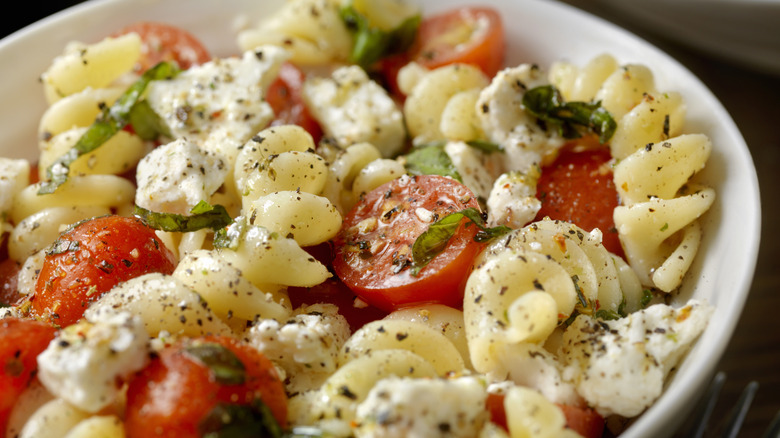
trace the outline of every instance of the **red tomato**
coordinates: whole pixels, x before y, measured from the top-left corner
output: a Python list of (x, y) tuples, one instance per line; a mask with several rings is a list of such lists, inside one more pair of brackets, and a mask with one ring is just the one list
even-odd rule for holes
[(3, 436), (12, 409), (18, 397), (30, 383), (37, 371), (37, 357), (48, 345), (55, 335), (56, 329), (51, 325), (30, 319), (10, 318), (0, 319), (0, 436)]
[(23, 297), (19, 294), (18, 287), (18, 274), (21, 268), (21, 266), (10, 258), (0, 262), (0, 308), (4, 305), (9, 306), (18, 304), (19, 300)]
[(90, 304), (118, 283), (152, 272), (171, 274), (176, 265), (174, 255), (157, 237), (154, 230), (137, 218), (112, 215), (99, 217), (81, 222), (61, 234), (52, 250), (48, 252), (35, 286), (35, 292), (31, 298), (32, 314), (46, 319), (60, 326), (66, 326), (76, 322)]
[(464, 63), (478, 66), (488, 77), (492, 77), (503, 67), (505, 48), (505, 38), (502, 20), (498, 12), (490, 7), (463, 7), (454, 10), (427, 17), (421, 23), (414, 43), (410, 49), (411, 58), (425, 67), (433, 68), (456, 63)]
[(147, 70), (162, 61), (176, 61), (181, 69), (186, 69), (207, 62), (212, 58), (202, 42), (185, 30), (172, 25), (154, 22), (139, 22), (130, 25), (115, 33), (115, 35), (122, 35), (134, 32), (138, 33), (142, 41), (142, 56), (136, 69), (139, 73)]
[[(604, 418), (599, 415), (595, 410), (588, 408), (582, 408), (568, 405), (556, 404), (562, 411), (566, 419), (566, 423), (568, 428), (573, 430), (585, 438), (602, 438), (605, 425)], [(506, 430), (508, 429), (506, 413), (504, 406), (505, 395), (501, 394), (489, 393), (486, 403), (486, 407), (490, 414), (491, 421)]]
[(469, 189), (453, 179), (434, 175), (400, 177), (369, 192), (345, 217), (341, 230), (335, 241), (334, 269), (343, 282), (367, 303), (386, 311), (423, 303), (439, 303), (458, 308), (462, 306), (463, 292), (471, 264), (482, 246), (473, 240), (478, 228), (465, 225), (465, 219), (441, 252), (415, 276), (409, 271), (412, 261), (411, 248), (418, 236), (427, 230), (432, 221), (426, 214), (438, 219), (469, 207), (479, 208), (477, 199)]
[(598, 228), (603, 232), (603, 243), (607, 250), (622, 257), (623, 253), (613, 219), (613, 212), (620, 202), (613, 181), (613, 174), (609, 163), (611, 157), (607, 147), (587, 147), (581, 150), (575, 146), (582, 143), (578, 142), (565, 146), (555, 161), (549, 166), (544, 167), (537, 186), (537, 197), (542, 201), (542, 206), (536, 217), (537, 221), (547, 216), (553, 219), (571, 222), (588, 231)]
[(582, 408), (573, 406), (558, 404), (558, 407), (561, 408), (566, 418), (567, 426), (586, 438), (602, 438), (605, 425), (605, 421), (603, 417), (598, 414), (595, 410), (588, 408)]
[[(143, 437), (170, 437), (185, 438), (202, 436), (200, 429), (203, 420), (219, 405), (246, 406), (260, 399), (269, 409), (282, 428), (286, 427), (287, 415), (287, 399), (283, 385), (271, 361), (249, 345), (228, 336), (210, 336), (196, 339), (184, 339), (173, 345), (165, 348), (142, 370), (128, 384), (125, 428), (128, 438)], [(205, 344), (218, 345), (230, 351), (243, 365), (242, 382), (229, 383), (220, 378), (210, 366), (189, 351), (191, 347)]]
[(295, 124), (302, 127), (311, 134), (317, 145), (322, 135), (322, 131), (320, 125), (312, 116), (306, 106), (303, 97), (302, 88), (305, 77), (304, 73), (291, 63), (283, 63), (278, 76), (274, 82), (270, 85), (266, 96), (266, 100), (275, 113), (275, 118), (271, 125)]
[(379, 60), (377, 66), (379, 74), (383, 82), (384, 87), (391, 93), (389, 94), (398, 100), (398, 101), (403, 102), (406, 96), (404, 94), (400, 89), (397, 79), (398, 73), (409, 61), (409, 54), (405, 53), (398, 54), (385, 57)]
[(381, 319), (389, 313), (372, 306), (360, 307), (356, 306), (356, 295), (341, 281), (337, 278), (331, 278), (320, 284), (309, 288), (301, 287), (292, 287), (288, 288), (288, 292), (291, 304), (295, 308), (305, 304), (309, 305), (317, 303), (328, 303), (336, 305), (339, 309), (339, 313), (345, 317), (353, 333), (358, 329), (367, 323), (376, 320)]

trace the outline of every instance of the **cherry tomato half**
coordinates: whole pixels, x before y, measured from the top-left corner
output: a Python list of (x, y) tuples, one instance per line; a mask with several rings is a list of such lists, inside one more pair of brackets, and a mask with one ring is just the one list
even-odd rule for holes
[(181, 69), (186, 69), (209, 61), (212, 57), (202, 42), (185, 30), (169, 24), (147, 21), (130, 24), (113, 35), (122, 35), (134, 32), (138, 34), (142, 41), (142, 56), (136, 69), (140, 74), (162, 61), (176, 61)]
[(322, 130), (319, 124), (310, 113), (303, 98), (302, 89), (305, 78), (304, 73), (294, 65), (290, 63), (284, 63), (281, 67), (279, 74), (267, 91), (266, 100), (274, 111), (275, 117), (271, 124), (272, 126), (288, 124), (294, 124), (300, 126), (312, 135), (316, 145), (322, 136)]
[(88, 306), (115, 285), (143, 274), (154, 272), (170, 274), (175, 267), (175, 256), (157, 237), (154, 230), (137, 218), (112, 215), (99, 217), (81, 222), (64, 232), (46, 255), (42, 269), (36, 282), (34, 295), (30, 298), (32, 314), (43, 318), (63, 327), (74, 323), (81, 317)]
[(434, 220), (470, 207), (479, 209), (477, 199), (469, 189), (453, 179), (435, 175), (402, 176), (369, 192), (346, 216), (340, 232), (335, 241), (334, 269), (341, 280), (363, 300), (380, 309), (387, 311), (422, 303), (439, 303), (458, 308), (462, 306), (463, 292), (472, 262), (483, 245), (474, 241), (476, 226), (466, 226), (465, 219), (442, 251), (416, 275), (411, 274), (412, 257), (411, 250), (416, 238), (425, 231)]
[(492, 77), (503, 67), (505, 48), (505, 39), (503, 23), (498, 12), (490, 7), (464, 7), (424, 18), (420, 25), (415, 41), (410, 49), (411, 59), (428, 68), (433, 68), (456, 63), (464, 63), (478, 66), (488, 77)]
[(576, 147), (583, 143), (575, 142), (565, 146), (552, 164), (543, 168), (537, 187), (537, 197), (542, 201), (542, 206), (536, 217), (538, 221), (546, 216), (553, 219), (571, 222), (588, 231), (599, 228), (603, 235), (603, 243), (607, 250), (622, 257), (623, 253), (613, 219), (613, 212), (619, 203), (619, 198), (613, 182), (613, 175), (609, 162), (611, 158), (608, 148), (589, 145), (582, 149)]
[(4, 435), (11, 411), (17, 399), (35, 376), (37, 369), (37, 357), (49, 344), (55, 335), (56, 329), (52, 326), (36, 320), (16, 318), (5, 318), (0, 320), (0, 436)]
[[(164, 437), (189, 438), (200, 437), (204, 421), (219, 405), (237, 407), (247, 406), (258, 399), (262, 401), (282, 428), (286, 427), (287, 415), (287, 398), (284, 387), (272, 362), (252, 347), (234, 338), (225, 336), (208, 336), (203, 338), (185, 339), (165, 348), (141, 371), (128, 383), (125, 429), (128, 438)], [(194, 354), (193, 349), (209, 348), (211, 352), (205, 355), (215, 358), (210, 364), (202, 355)], [(238, 359), (240, 371), (235, 375), (232, 359)], [(243, 430), (243, 437), (253, 430)], [(234, 372), (225, 372), (226, 367)], [(236, 376), (241, 379), (232, 381)]]

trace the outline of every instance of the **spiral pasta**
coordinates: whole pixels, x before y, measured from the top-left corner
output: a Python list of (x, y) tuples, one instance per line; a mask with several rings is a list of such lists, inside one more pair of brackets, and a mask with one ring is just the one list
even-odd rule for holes
[(621, 200), (621, 205), (614, 210), (614, 221), (628, 260), (643, 284), (668, 293), (679, 286), (698, 249), (700, 238), (700, 227), (696, 220), (712, 206), (715, 194), (712, 189), (691, 183), (691, 178), (704, 167), (712, 147), (708, 138), (701, 134), (683, 134), (685, 107), (681, 96), (674, 92), (662, 93), (656, 90), (652, 72), (644, 65), (632, 64), (620, 67), (610, 55), (603, 55), (593, 59), (583, 70), (560, 62), (553, 69), (549, 77), (562, 89), (562, 94), (600, 102), (617, 120), (617, 128), (610, 144), (612, 154), (618, 161), (615, 166), (613, 179)]

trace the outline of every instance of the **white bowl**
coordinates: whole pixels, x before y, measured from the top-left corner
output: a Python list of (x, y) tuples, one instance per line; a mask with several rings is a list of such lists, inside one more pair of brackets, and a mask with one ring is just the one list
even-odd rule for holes
[[(666, 436), (681, 423), (683, 416), (710, 377), (732, 334), (748, 294), (757, 257), (760, 226), (760, 211), (757, 178), (746, 144), (732, 119), (717, 99), (692, 73), (666, 54), (630, 33), (576, 9), (556, 2), (533, 0), (482, 0), (480, 4), (491, 4), (503, 12), (508, 40), (508, 63), (533, 62), (545, 67), (557, 60), (567, 60), (581, 65), (597, 55), (608, 51), (622, 63), (637, 62), (649, 66), (654, 72), (658, 89), (680, 91), (688, 106), (687, 131), (706, 133), (715, 146), (706, 168), (698, 177), (717, 191), (717, 201), (703, 219), (704, 237), (699, 254), (680, 292), (674, 295), (673, 303), (679, 304), (691, 297), (705, 299), (717, 307), (711, 323), (668, 385), (663, 396), (625, 432), (624, 437)], [(243, 19), (254, 20), (280, 5), (283, 0), (137, 0), (93, 0), (61, 12), (27, 27), (0, 42), (0, 59), (4, 59), (0, 87), (0, 116), (1, 156), (36, 158), (36, 129), (45, 104), (38, 78), (69, 40), (96, 41), (107, 34), (137, 20), (165, 21), (186, 28), (202, 40), (214, 55), (223, 56), (238, 53), (235, 37), (236, 24)], [(475, 2), (466, 0), (423, 0), (425, 11), (437, 11)]]

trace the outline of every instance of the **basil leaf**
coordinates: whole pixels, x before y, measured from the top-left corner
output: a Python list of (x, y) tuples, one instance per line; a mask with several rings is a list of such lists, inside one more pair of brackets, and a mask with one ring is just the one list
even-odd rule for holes
[(646, 308), (652, 300), (654, 297), (652, 291), (648, 289), (644, 289), (643, 292), (642, 297), (640, 300), (640, 304), (641, 308)]
[(354, 43), (350, 54), (349, 61), (368, 70), (380, 59), (388, 55), (404, 52), (413, 42), (422, 17), (419, 14), (409, 17), (391, 31), (384, 31), (372, 25), (367, 18), (354, 8), (350, 3), (340, 8), (340, 15), (346, 26), (355, 34)]
[(222, 403), (217, 404), (201, 421), (198, 427), (201, 437), (206, 438), (254, 438), (258, 437), (279, 438), (286, 436), (267, 405), (256, 398), (250, 405), (242, 405)]
[(412, 262), (411, 275), (418, 275), (421, 270), (443, 250), (459, 226), (462, 219), (466, 218), (481, 230), (474, 237), (474, 241), (483, 242), (511, 231), (510, 227), (502, 226), (488, 228), (482, 215), (476, 208), (470, 207), (463, 210), (452, 213), (431, 224), (415, 241), (412, 247)]
[(159, 115), (154, 111), (146, 100), (142, 100), (132, 107), (129, 116), (129, 123), (136, 135), (145, 140), (153, 140), (162, 135), (170, 137), (170, 131)]
[(457, 181), (462, 182), (462, 178), (444, 149), (444, 145), (439, 143), (434, 143), (416, 148), (404, 157), (406, 161), (405, 166), (408, 172), (414, 175), (438, 175), (451, 177)]
[(470, 140), (465, 142), (466, 144), (487, 153), (504, 152), (504, 148), (499, 144), (486, 141), (482, 140)]
[(615, 320), (620, 319), (620, 315), (616, 312), (603, 309), (596, 311), (594, 316), (597, 318), (604, 320)]
[(134, 211), (134, 215), (139, 217), (145, 221), (149, 226), (155, 229), (172, 232), (190, 232), (199, 230), (205, 228), (210, 228), (216, 230), (223, 228), (232, 222), (232, 218), (223, 206), (219, 205), (212, 206), (205, 201), (201, 201), (195, 206), (191, 210), (192, 215), (187, 216), (171, 213), (153, 212), (136, 205)]
[(153, 80), (169, 78), (178, 73), (178, 69), (173, 63), (161, 62), (144, 73), (141, 78), (127, 89), (112, 106), (103, 108), (102, 112), (71, 149), (60, 157), (46, 169), (46, 182), (41, 183), (37, 194), (51, 194), (68, 179), (69, 166), (80, 157), (98, 148), (112, 137), (128, 123), (131, 110), (139, 100), (149, 83)]
[(246, 373), (244, 365), (232, 351), (220, 344), (208, 342), (197, 342), (186, 347), (185, 351), (192, 356), (200, 361), (210, 369), (214, 375), (216, 381), (222, 384), (234, 385), (244, 383), (246, 379)]
[(602, 144), (608, 142), (615, 132), (617, 125), (615, 121), (608, 111), (602, 107), (600, 102), (593, 103), (581, 102), (565, 102), (558, 89), (551, 85), (546, 85), (533, 88), (525, 92), (521, 103), (525, 109), (541, 121), (557, 129), (564, 138), (577, 138), (581, 136), (581, 130), (588, 130), (598, 135)]

